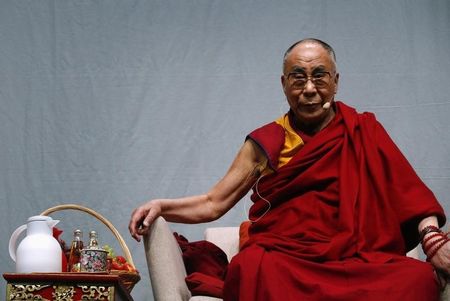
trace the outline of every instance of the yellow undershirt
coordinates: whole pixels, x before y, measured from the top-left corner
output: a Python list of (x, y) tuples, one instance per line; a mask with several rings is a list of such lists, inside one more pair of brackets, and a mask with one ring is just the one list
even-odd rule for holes
[(275, 121), (278, 124), (284, 128), (285, 132), (285, 140), (283, 148), (281, 151), (278, 162), (278, 169), (288, 163), (295, 154), (303, 147), (304, 143), (302, 139), (291, 126), (289, 121), (288, 114), (285, 114)]

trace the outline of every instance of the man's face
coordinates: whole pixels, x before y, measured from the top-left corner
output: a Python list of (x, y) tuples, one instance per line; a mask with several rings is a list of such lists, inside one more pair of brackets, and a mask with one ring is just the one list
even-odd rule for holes
[(326, 50), (320, 44), (304, 42), (298, 45), (287, 55), (281, 80), (284, 92), (290, 107), (296, 118), (299, 123), (315, 127), (321, 127), (321, 123), (328, 122), (327, 118), (330, 114), (334, 114), (333, 109), (324, 109), (323, 106), (326, 102), (332, 102), (337, 91), (339, 75), (336, 72), (335, 62)]

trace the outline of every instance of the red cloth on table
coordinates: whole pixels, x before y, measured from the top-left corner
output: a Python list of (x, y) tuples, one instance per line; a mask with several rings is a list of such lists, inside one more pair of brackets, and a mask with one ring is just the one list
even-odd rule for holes
[(53, 237), (57, 240), (61, 247), (61, 258), (62, 272), (67, 272), (67, 258), (65, 252), (65, 243), (60, 237), (60, 236), (63, 232), (63, 231), (56, 227), (53, 227), (52, 232), (53, 233)]
[[(252, 194), (253, 205), (249, 214), (250, 220), (258, 220), (249, 227), (249, 239), (241, 251), (229, 264), (224, 289), (224, 301), (281, 300), (368, 300), (437, 300), (439, 294), (431, 264), (404, 257), (406, 252), (418, 244), (418, 222), (424, 217), (436, 215), (441, 226), (446, 222), (444, 212), (432, 193), (419, 178), (372, 113), (359, 114), (352, 108), (340, 102), (335, 102), (336, 116), (327, 127), (309, 139), (287, 164), (260, 179), (257, 189), (259, 193)], [(272, 161), (271, 167), (283, 141), (284, 129), (275, 122), (253, 131), (248, 137), (258, 144)], [(260, 196), (270, 201), (271, 209), (265, 214), (268, 205)]]

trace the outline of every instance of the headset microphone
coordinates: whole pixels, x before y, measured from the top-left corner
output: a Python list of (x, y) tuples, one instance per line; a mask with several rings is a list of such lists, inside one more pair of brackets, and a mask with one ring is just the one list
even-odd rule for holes
[(323, 104), (322, 108), (326, 110), (328, 110), (331, 106), (331, 102), (327, 102)]

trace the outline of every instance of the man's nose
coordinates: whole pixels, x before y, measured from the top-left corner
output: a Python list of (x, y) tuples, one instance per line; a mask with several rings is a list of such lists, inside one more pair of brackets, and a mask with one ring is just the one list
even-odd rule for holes
[(306, 83), (305, 84), (303, 91), (304, 94), (312, 94), (317, 92), (316, 88), (314, 84), (311, 79), (308, 79)]

